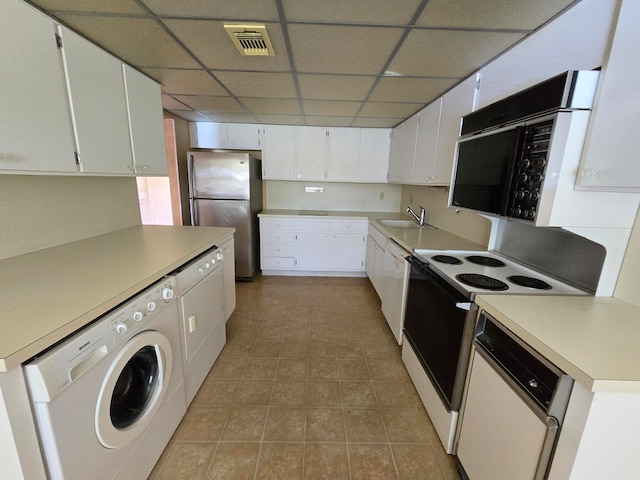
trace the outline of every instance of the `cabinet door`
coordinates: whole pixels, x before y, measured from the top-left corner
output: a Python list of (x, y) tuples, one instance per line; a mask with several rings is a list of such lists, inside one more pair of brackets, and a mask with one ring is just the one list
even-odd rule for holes
[(212, 122), (193, 122), (189, 124), (191, 144), (191, 147), (196, 148), (228, 148), (227, 138), (228, 126), (224, 124)]
[(417, 132), (419, 120), (419, 114), (415, 114), (404, 122), (405, 124), (403, 130), (401, 156), (399, 173), (400, 183), (411, 183), (413, 176), (414, 163), (416, 148)]
[(400, 178), (402, 163), (402, 156), (403, 134), (405, 124), (404, 122), (393, 128), (391, 135), (390, 150), (389, 166), (387, 178), (389, 183), (399, 183), (401, 178)]
[(145, 176), (158, 175), (168, 175), (168, 169), (160, 85), (151, 79), (127, 65), (123, 65), (128, 109), (131, 140), (136, 174)]
[(63, 43), (62, 48), (77, 146), (82, 172), (105, 174), (133, 174), (134, 168), (130, 138), (124, 81), (121, 62), (85, 39), (64, 27), (58, 27)]
[(258, 150), (261, 148), (260, 135), (260, 126), (252, 124), (227, 124), (227, 140), (228, 148), (235, 149), (241, 149)]
[(449, 185), (451, 181), (452, 171), (455, 155), (456, 143), (460, 133), (462, 116), (474, 111), (477, 88), (476, 75), (472, 75), (442, 97), (442, 103), (436, 155), (435, 167), (433, 175), (433, 184), (442, 185)]
[(330, 266), (331, 270), (364, 271), (365, 267), (366, 243), (366, 235), (362, 234), (332, 234), (331, 239), (331, 249)]
[(74, 144), (65, 90), (63, 69), (55, 39), (55, 25), (51, 20), (23, 2), (16, 0), (8, 0), (3, 3), (0, 18), (0, 53), (4, 66), (0, 71), (0, 84), (3, 92), (0, 96), (0, 169), (20, 171), (65, 172), (78, 172), (74, 159)]
[(356, 128), (328, 128), (327, 145), (327, 180), (341, 182), (353, 182), (357, 181), (358, 175), (359, 151), (360, 143), (360, 129)]
[(223, 263), (223, 295), (224, 299), (223, 303), (224, 319), (225, 323), (227, 321), (235, 309), (236, 305), (235, 276), (235, 262), (234, 241), (233, 237), (221, 244), (219, 248), (221, 249), (224, 256)]
[(326, 164), (327, 129), (320, 127), (295, 127), (295, 180), (326, 180), (327, 171)]
[(640, 22), (640, 2), (625, 0), (622, 4), (610, 49), (609, 55), (603, 67), (596, 95), (597, 102), (591, 116), (587, 140), (577, 181), (578, 185), (596, 190), (625, 190), (640, 191), (640, 166), (638, 162), (637, 154), (640, 149), (640, 136), (638, 132), (640, 125), (640, 96), (636, 93), (640, 82), (640, 67), (637, 58), (640, 47), (640, 37), (637, 32), (637, 27)]
[(296, 259), (296, 264), (295, 266), (297, 270), (327, 270), (329, 266), (330, 246), (330, 235), (327, 233), (311, 233), (304, 232), (300, 233), (296, 233), (296, 243), (295, 247)]
[(416, 184), (428, 184), (434, 182), (434, 175), (436, 160), (436, 153), (441, 110), (442, 99), (438, 99), (427, 106), (420, 113), (417, 135), (416, 145), (416, 149), (412, 182)]
[(294, 131), (295, 127), (274, 125), (265, 125), (263, 129), (263, 156), (262, 161), (263, 175), (263, 179), (290, 180), (294, 180)]
[(390, 156), (391, 134), (391, 129), (361, 128), (360, 133), (359, 164), (358, 169), (358, 182), (373, 183), (387, 183), (387, 173), (389, 168)]

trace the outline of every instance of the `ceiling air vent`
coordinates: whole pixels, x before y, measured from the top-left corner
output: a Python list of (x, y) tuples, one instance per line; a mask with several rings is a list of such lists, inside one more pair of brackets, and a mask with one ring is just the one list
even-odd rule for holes
[(275, 52), (272, 45), (267, 32), (265, 25), (231, 25), (225, 24), (224, 27), (236, 47), (243, 56), (274, 56)]

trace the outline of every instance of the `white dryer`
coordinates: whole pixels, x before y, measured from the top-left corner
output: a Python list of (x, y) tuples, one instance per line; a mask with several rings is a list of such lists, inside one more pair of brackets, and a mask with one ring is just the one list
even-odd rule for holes
[(174, 278), (168, 278), (145, 290), (50, 350), (35, 358), (24, 367), (48, 474), (51, 479), (140, 480), (149, 475), (186, 411), (181, 356), (177, 303), (174, 298)]
[(214, 247), (173, 273), (176, 279), (178, 299), (181, 321), (181, 331), (184, 354), (182, 358), (185, 383), (186, 403), (190, 404), (215, 361), (226, 343), (226, 327), (224, 315), (224, 288), (223, 267), (224, 255), (220, 249)]

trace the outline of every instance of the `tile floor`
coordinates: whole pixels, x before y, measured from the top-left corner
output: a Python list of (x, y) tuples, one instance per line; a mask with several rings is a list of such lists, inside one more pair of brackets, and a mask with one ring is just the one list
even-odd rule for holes
[(151, 475), (151, 480), (170, 479), (286, 480), (290, 479), (365, 480), (387, 479), (428, 480), (458, 480), (451, 456), (446, 455), (401, 361), (400, 350), (380, 310), (380, 301), (367, 278), (259, 277), (252, 282), (237, 283), (237, 309), (227, 323), (227, 343)]

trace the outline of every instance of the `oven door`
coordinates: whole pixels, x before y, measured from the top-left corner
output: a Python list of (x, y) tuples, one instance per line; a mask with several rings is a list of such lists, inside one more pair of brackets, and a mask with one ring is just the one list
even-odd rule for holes
[(465, 374), (468, 363), (477, 309), (476, 305), (432, 270), (428, 264), (413, 256), (407, 258), (411, 265), (404, 325), (404, 334), (438, 393), (447, 410), (458, 411), (461, 401)]

